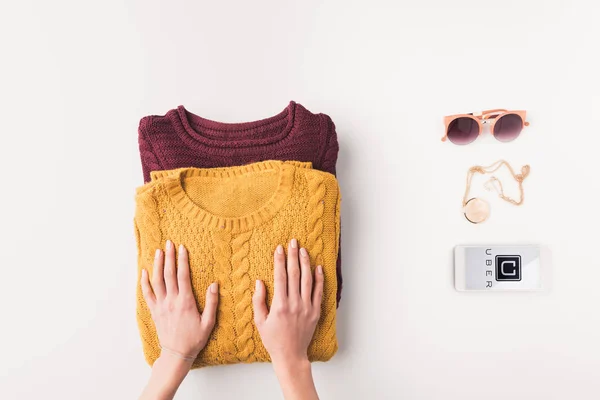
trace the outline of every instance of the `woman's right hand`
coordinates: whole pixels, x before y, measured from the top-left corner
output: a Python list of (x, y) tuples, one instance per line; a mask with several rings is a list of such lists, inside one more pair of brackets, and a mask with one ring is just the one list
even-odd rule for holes
[(269, 353), (286, 399), (313, 399), (318, 398), (313, 382), (307, 351), (320, 316), (324, 278), (321, 266), (317, 266), (313, 280), (308, 252), (303, 248), (299, 249), (297, 239), (292, 239), (288, 247), (287, 268), (283, 247), (279, 244), (274, 255), (274, 294), (269, 312), (266, 305), (266, 289), (263, 281), (257, 280), (253, 301), (255, 322), (264, 345)]

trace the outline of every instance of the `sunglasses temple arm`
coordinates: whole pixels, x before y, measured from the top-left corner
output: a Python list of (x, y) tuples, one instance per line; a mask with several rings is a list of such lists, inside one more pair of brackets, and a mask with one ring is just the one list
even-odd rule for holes
[[(503, 109), (494, 109), (490, 110), (486, 110), (479, 113), (473, 113), (473, 115), (483, 119), (486, 119), (486, 117), (494, 114), (499, 113), (507, 112), (509, 110)], [(524, 126), (528, 126), (531, 124), (527, 121), (524, 121)]]
[(503, 109), (493, 109), (489, 110), (486, 110), (479, 113), (474, 113), (474, 115), (485, 116), (491, 114), (497, 114), (499, 113), (506, 112), (509, 110)]
[(496, 119), (500, 113), (501, 114), (507, 112), (507, 110), (505, 109), (494, 109), (490, 110), (486, 110), (479, 113), (473, 114), (477, 116), (477, 118), (484, 121), (490, 119)]

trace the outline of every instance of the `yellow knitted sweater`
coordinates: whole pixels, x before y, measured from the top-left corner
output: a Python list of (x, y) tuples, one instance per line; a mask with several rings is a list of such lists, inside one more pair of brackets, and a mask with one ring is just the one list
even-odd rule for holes
[(266, 283), (268, 305), (273, 297), (273, 253), (278, 244), (286, 245), (291, 238), (297, 238), (300, 244), (308, 250), (313, 266), (322, 265), (325, 277), (322, 313), (308, 351), (310, 361), (328, 361), (338, 349), (336, 334), (336, 262), (340, 224), (340, 196), (337, 182), (333, 175), (312, 169), (310, 163), (266, 161), (238, 167), (205, 169), (191, 168), (152, 172), (152, 181), (137, 189), (136, 200), (135, 227), (138, 250), (137, 319), (146, 359), (151, 366), (158, 357), (160, 349), (156, 331), (139, 285), (141, 269), (146, 268), (151, 274), (154, 253), (157, 248), (163, 248), (166, 240), (185, 245), (189, 253), (192, 285), (199, 308), (204, 309), (205, 290), (212, 281), (219, 282), (219, 301), (216, 326), (205, 348), (198, 356), (192, 367), (244, 362), (271, 361), (253, 322), (252, 298), (255, 280), (260, 279)]

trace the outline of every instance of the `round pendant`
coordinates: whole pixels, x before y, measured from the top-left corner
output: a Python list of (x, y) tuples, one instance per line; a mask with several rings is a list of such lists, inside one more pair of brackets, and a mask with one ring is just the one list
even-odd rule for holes
[(463, 209), (465, 217), (469, 222), (476, 224), (484, 222), (489, 216), (490, 212), (490, 207), (488, 202), (484, 200), (477, 198), (472, 198), (468, 200)]

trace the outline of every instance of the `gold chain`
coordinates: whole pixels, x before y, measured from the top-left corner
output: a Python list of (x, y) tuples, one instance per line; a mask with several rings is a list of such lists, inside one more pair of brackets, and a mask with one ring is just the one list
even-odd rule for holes
[[(521, 174), (516, 174), (508, 162), (500, 160), (487, 167), (479, 166), (474, 166), (469, 169), (467, 176), (466, 190), (463, 199), (463, 208), (467, 203), (472, 179), (475, 173), (485, 174), (489, 174), (493, 173), (499, 169), (504, 165), (508, 168), (514, 179), (518, 182), (520, 194), (520, 200), (517, 201), (505, 195), (501, 181), (493, 175), (487, 183), (486, 181), (486, 188), (490, 190), (488, 185), (490, 185), (495, 189), (499, 196), (501, 198), (506, 201), (518, 206), (522, 204), (524, 200), (524, 193), (522, 184), (524, 179), (530, 174), (530, 165), (524, 165), (521, 169)], [(498, 182), (499, 189), (494, 185)]]

